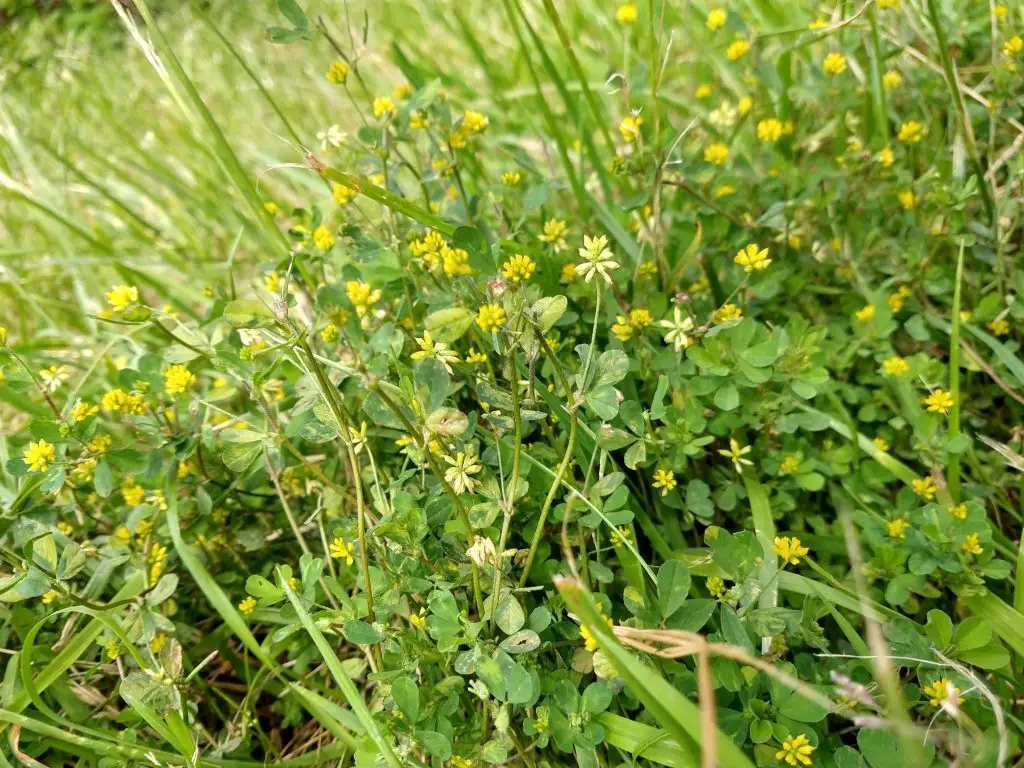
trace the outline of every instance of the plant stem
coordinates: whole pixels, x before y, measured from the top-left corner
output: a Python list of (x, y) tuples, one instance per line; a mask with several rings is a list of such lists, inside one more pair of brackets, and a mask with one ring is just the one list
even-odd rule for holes
[(504, 512), (503, 523), (496, 554), (494, 578), (491, 599), (491, 622), (492, 630), (495, 625), (501, 587), (503, 561), (502, 556), (506, 545), (511, 522), (514, 512), (519, 475), (522, 443), (522, 426), (518, 388), (517, 355), (517, 347), (515, 341), (509, 353), (510, 379), (513, 407), (514, 435), (513, 460), (511, 474), (508, 485), (508, 494), (504, 501)]
[[(961, 414), (960, 393), (960, 315), (964, 245), (961, 241), (957, 262), (956, 277), (950, 325), (949, 370), (948, 372), (950, 393), (953, 403), (949, 416), (948, 427), (948, 439), (952, 440), (960, 435), (960, 418)], [(948, 458), (947, 477), (948, 489), (954, 504), (959, 504), (961, 494), (960, 473), (960, 453), (953, 453)]]

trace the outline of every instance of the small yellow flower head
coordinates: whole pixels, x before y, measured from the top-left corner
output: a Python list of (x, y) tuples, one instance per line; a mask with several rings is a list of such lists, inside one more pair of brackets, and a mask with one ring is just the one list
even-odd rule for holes
[(930, 501), (936, 496), (937, 488), (931, 476), (916, 479), (912, 481), (912, 487), (915, 494), (926, 501)]
[(87, 444), (87, 449), (93, 453), (102, 454), (106, 452), (111, 447), (113, 440), (109, 435), (95, 435)]
[(424, 630), (426, 626), (427, 613), (425, 608), (420, 608), (419, 612), (415, 613), (410, 613), (409, 618), (410, 624), (418, 630)]
[(888, 168), (892, 166), (894, 159), (894, 155), (892, 151), (889, 147), (884, 147), (878, 154), (876, 159), (880, 166), (884, 168)]
[(64, 535), (70, 537), (74, 531), (74, 527), (69, 523), (65, 521), (60, 521), (57, 525), (57, 529)]
[(947, 511), (951, 516), (961, 520), (965, 520), (968, 513), (967, 505), (962, 503), (957, 505), (949, 505)]
[(731, 303), (727, 303), (712, 313), (712, 322), (717, 325), (736, 320), (742, 317), (742, 309)]
[(31, 472), (44, 472), (49, 468), (49, 463), (55, 460), (56, 454), (55, 445), (48, 443), (44, 438), (34, 442), (30, 442), (28, 447), (23, 452), (23, 460)]
[(960, 695), (960, 689), (954, 686), (951, 680), (944, 678), (939, 678), (923, 688), (922, 691), (929, 699), (929, 703), (934, 707), (940, 707), (944, 702), (951, 703), (955, 700), (957, 706), (962, 704), (964, 700)]
[(922, 124), (917, 121), (909, 121), (901, 124), (898, 135), (899, 140), (908, 143), (916, 143), (920, 141), (924, 134), (924, 130)]
[(142, 395), (126, 393), (119, 387), (104, 394), (101, 400), (103, 410), (107, 412), (121, 412), (132, 415), (141, 415), (147, 411), (147, 405)]
[(155, 654), (159, 654), (162, 649), (168, 640), (168, 636), (164, 633), (159, 633), (153, 637), (149, 644), (150, 650)]
[(191, 389), (197, 383), (197, 377), (185, 365), (177, 364), (169, 367), (165, 373), (165, 391), (169, 394), (173, 395), (182, 394)]
[(724, 582), (720, 577), (713, 576), (706, 579), (705, 586), (712, 598), (721, 599), (727, 591)]
[(651, 279), (658, 274), (658, 267), (656, 263), (652, 261), (646, 261), (641, 263), (637, 271), (638, 279), (644, 280)]
[(882, 437), (878, 436), (872, 440), (873, 445), (879, 450), (883, 452), (887, 452), (890, 450), (890, 446), (888, 442)]
[(712, 94), (713, 90), (711, 85), (707, 84), (701, 84), (696, 88), (694, 96), (699, 100), (702, 100), (708, 97)]
[(749, 113), (754, 103), (750, 97), (743, 97), (738, 102), (737, 106), (740, 116), (744, 116)]
[(272, 217), (278, 213), (279, 209), (278, 205), (272, 201), (268, 201), (264, 204), (264, 208)]
[(937, 389), (921, 401), (928, 406), (928, 412), (942, 413), (944, 416), (954, 404), (954, 400), (949, 392), (941, 389)]
[(887, 90), (891, 90), (899, 87), (902, 83), (902, 77), (898, 72), (889, 70), (883, 75), (882, 80), (883, 88)]
[(812, 766), (811, 756), (816, 748), (808, 740), (805, 734), (801, 734), (795, 737), (789, 737), (784, 741), (780, 750), (776, 752), (775, 759), (791, 766)]
[(736, 471), (742, 473), (745, 466), (752, 466), (753, 462), (744, 457), (753, 449), (749, 446), (741, 446), (739, 442), (734, 438), (730, 438), (728, 449), (719, 449), (718, 453), (731, 461)]
[(337, 204), (343, 206), (354, 200), (358, 193), (354, 190), (341, 184), (334, 183), (332, 189), (333, 198)]
[(452, 374), (451, 363), (459, 363), (459, 357), (455, 352), (449, 349), (447, 343), (434, 341), (429, 331), (425, 331), (422, 338), (417, 338), (416, 341), (420, 348), (409, 356), (414, 360), (420, 360), (426, 358), (432, 358), (437, 360), (444, 366), (448, 373)]
[(268, 292), (278, 294), (281, 290), (281, 275), (276, 271), (272, 271), (264, 275), (264, 286)]
[(329, 343), (336, 341), (339, 335), (339, 330), (337, 326), (329, 323), (321, 330), (320, 335), (324, 342)]
[(632, 535), (630, 529), (627, 527), (623, 526), (612, 530), (611, 538), (614, 548), (619, 548), (629, 541)]
[(41, 601), (45, 606), (51, 603), (58, 597), (58, 593), (52, 590), (51, 590), (41, 595)]
[(911, 210), (916, 207), (919, 201), (919, 197), (911, 190), (905, 190), (898, 193), (897, 197), (904, 210)]
[(887, 533), (891, 538), (904, 539), (906, 531), (909, 526), (906, 520), (902, 518), (897, 518), (887, 522)]
[(767, 248), (761, 249), (757, 244), (751, 243), (737, 253), (734, 259), (735, 263), (743, 267), (745, 273), (750, 273), (766, 269), (773, 262), (768, 256), (769, 253)]
[(832, 52), (827, 55), (823, 62), (823, 69), (825, 73), (833, 75), (841, 74), (847, 70), (847, 62), (844, 56), (840, 53), (836, 52)]
[(413, 92), (412, 84), (406, 82), (398, 84), (393, 90), (393, 93), (396, 99), (403, 101), (408, 100)]
[(618, 315), (616, 323), (611, 326), (611, 330), (618, 340), (623, 343), (631, 339), (634, 333), (634, 328), (629, 322), (627, 317), (622, 315)]
[(120, 657), (121, 653), (121, 647), (117, 640), (109, 640), (105, 646), (105, 652), (109, 661), (114, 661)]
[(542, 241), (551, 244), (557, 253), (568, 247), (565, 238), (567, 227), (566, 222), (558, 219), (551, 219), (544, 223), (543, 232), (538, 238)]
[(808, 26), (809, 31), (814, 31), (826, 28), (828, 24), (827, 20), (822, 17), (818, 17), (815, 21), (811, 22)]
[(734, 194), (736, 190), (733, 186), (729, 185), (722, 185), (715, 190), (714, 194), (715, 198), (720, 198), (728, 196)]
[(336, 238), (330, 229), (326, 225), (320, 224), (313, 233), (313, 238), (315, 246), (322, 251), (329, 251), (336, 244)]
[(894, 356), (883, 361), (883, 370), (885, 375), (891, 377), (900, 377), (909, 372), (910, 366), (906, 359), (898, 356)]
[(429, 120), (421, 111), (412, 111), (409, 116), (409, 128), (415, 130), (422, 130), (429, 127)]
[(509, 260), (505, 262), (502, 268), (502, 272), (505, 278), (514, 283), (527, 280), (531, 277), (536, 269), (536, 264), (529, 256), (522, 254), (516, 254)]
[(764, 120), (759, 121), (757, 125), (757, 135), (758, 139), (764, 142), (774, 142), (780, 139), (783, 133), (783, 125), (777, 118), (769, 118)]
[(676, 487), (677, 483), (673, 473), (667, 470), (657, 469), (654, 474), (654, 478), (653, 487), (661, 490), (661, 496), (665, 496), (670, 491)]
[(484, 132), (489, 126), (489, 118), (485, 115), (477, 111), (465, 110), (463, 117), (463, 121), (459, 129), (470, 135), (474, 135)]
[(724, 143), (713, 143), (704, 150), (704, 160), (719, 166), (723, 165), (729, 157), (729, 149)]
[(517, 186), (521, 180), (521, 173), (517, 171), (509, 171), (502, 174), (501, 178), (502, 182), (505, 186)]
[(809, 548), (802, 545), (800, 539), (795, 537), (775, 537), (772, 551), (786, 563), (793, 565), (797, 565), (802, 557), (803, 559), (809, 552)]
[(486, 363), (488, 358), (486, 354), (478, 350), (472, 346), (466, 356), (465, 361), (470, 364), (477, 364)]
[(799, 458), (788, 454), (780, 466), (780, 473), (784, 475), (788, 475), (797, 471), (801, 467), (801, 462)]
[(486, 333), (488, 333), (504, 325), (506, 321), (506, 314), (504, 310), (501, 306), (494, 304), (488, 304), (480, 307), (477, 314), (476, 321), (480, 328)]
[(630, 143), (638, 139), (640, 135), (640, 128), (644, 122), (642, 116), (638, 115), (628, 115), (622, 119), (619, 126), (619, 130), (622, 137), (625, 142)]
[(138, 290), (135, 286), (119, 285), (113, 287), (106, 295), (107, 300), (114, 312), (121, 312), (125, 310), (133, 304), (137, 302), (139, 298)]
[(712, 31), (716, 31), (725, 25), (727, 18), (727, 13), (725, 9), (719, 8), (715, 8), (710, 11), (707, 17), (706, 24), (707, 28)]
[(1005, 57), (1010, 58), (1019, 56), (1024, 49), (1024, 38), (1016, 34), (1005, 42), (1002, 50)]
[(877, 0), (877, 4), (879, 9), (893, 9), (899, 7), (899, 0)]
[(7, 346), (7, 329), (4, 327), (0, 327), (0, 348)]
[(373, 289), (371, 285), (361, 280), (351, 280), (346, 283), (346, 292), (349, 299), (353, 305), (358, 317), (364, 317), (380, 301), (382, 294), (381, 289)]
[(372, 105), (374, 116), (379, 119), (384, 119), (392, 117), (396, 112), (396, 108), (392, 99), (387, 96), (380, 96), (375, 98)]
[(1010, 330), (1010, 325), (1008, 321), (1004, 319), (996, 319), (987, 324), (987, 326), (995, 336), (1003, 336), (1008, 334)]
[(443, 272), (449, 276), (471, 275), (472, 269), (469, 264), (469, 256), (468, 252), (460, 248), (452, 248), (446, 245), (442, 248), (440, 253)]
[(870, 304), (864, 306), (862, 309), (858, 310), (855, 314), (856, 319), (861, 322), (866, 322), (873, 318), (876, 312), (876, 308), (875, 305)]
[(730, 44), (726, 50), (726, 57), (731, 61), (736, 61), (746, 54), (750, 48), (750, 44), (746, 39), (738, 38)]
[[(592, 652), (597, 650), (598, 646), (596, 637), (586, 627), (581, 625), (580, 628), (581, 636), (584, 640), (585, 644), (585, 650)], [(607, 624), (609, 628), (613, 628), (612, 620), (602, 614), (601, 619)]]
[(354, 553), (354, 544), (345, 541), (342, 537), (336, 537), (331, 544), (329, 550), (330, 557), (333, 559), (344, 560), (347, 565), (352, 565), (354, 561), (353, 555)]
[(620, 5), (616, 13), (616, 20), (622, 24), (631, 24), (636, 21), (638, 14), (637, 5), (631, 1)]
[(349, 72), (349, 66), (344, 60), (338, 60), (330, 66), (326, 73), (326, 78), (331, 84), (340, 85), (346, 82)]
[(76, 422), (80, 422), (92, 415), (99, 413), (99, 406), (79, 399), (71, 410), (71, 416)]
[(92, 478), (97, 465), (97, 459), (91, 458), (82, 461), (76, 465), (73, 471), (76, 478), (84, 482), (89, 482)]
[(252, 615), (255, 611), (257, 607), (257, 601), (253, 596), (248, 596), (238, 604), (238, 609), (243, 615), (248, 616)]
[(979, 535), (976, 533), (972, 533), (967, 535), (960, 548), (968, 555), (980, 555), (984, 551), (979, 542)]

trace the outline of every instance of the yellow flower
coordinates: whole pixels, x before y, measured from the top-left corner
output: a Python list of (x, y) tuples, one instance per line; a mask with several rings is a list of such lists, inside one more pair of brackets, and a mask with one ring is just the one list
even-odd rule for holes
[(84, 482), (89, 482), (92, 478), (97, 465), (97, 460), (92, 458), (82, 461), (76, 465), (73, 472), (76, 477)]
[(628, 115), (620, 122), (619, 129), (624, 141), (628, 143), (635, 141), (640, 136), (640, 127), (644, 121), (640, 115)]
[(248, 596), (243, 601), (238, 604), (238, 609), (243, 615), (248, 616), (252, 615), (255, 611), (257, 607), (257, 601), (253, 596)]
[(429, 120), (419, 111), (412, 111), (409, 116), (409, 123), (410, 129), (417, 130), (426, 129), (429, 125)]
[(728, 449), (719, 449), (718, 453), (731, 461), (736, 471), (742, 474), (744, 466), (752, 466), (753, 462), (744, 457), (752, 450), (750, 446), (741, 446), (739, 442), (734, 438), (730, 438)]
[(338, 327), (330, 323), (321, 330), (320, 335), (324, 342), (329, 343), (336, 341), (339, 335), (339, 331)]
[(506, 315), (504, 309), (498, 305), (494, 304), (488, 304), (480, 307), (477, 314), (476, 321), (480, 328), (486, 333), (488, 333), (502, 326), (506, 321)]
[(713, 143), (704, 150), (704, 160), (719, 166), (724, 164), (728, 158), (729, 154), (729, 149), (724, 143)]
[(894, 356), (883, 361), (883, 370), (886, 376), (893, 377), (900, 377), (909, 372), (910, 366), (906, 359), (898, 356)]
[(670, 491), (676, 487), (677, 483), (673, 473), (667, 470), (657, 469), (654, 474), (654, 478), (653, 487), (661, 490), (661, 495), (664, 496)]
[(332, 192), (333, 198), (338, 205), (346, 205), (354, 199), (358, 193), (354, 190), (341, 184), (335, 183), (332, 188)]
[(639, 308), (631, 311), (629, 318), (631, 324), (638, 329), (650, 326), (653, 322), (653, 317), (650, 312), (650, 311), (644, 308)]
[(902, 83), (902, 77), (897, 71), (887, 71), (882, 78), (883, 87), (888, 90), (898, 88)]
[(58, 593), (52, 590), (51, 590), (41, 595), (41, 601), (45, 606), (51, 603), (58, 597)]
[(738, 38), (730, 44), (726, 50), (726, 56), (731, 61), (736, 61), (749, 51), (750, 47), (750, 44), (746, 39)]
[(105, 650), (108, 660), (113, 661), (120, 657), (121, 653), (121, 648), (117, 640), (109, 640), (105, 646)]
[(1008, 7), (1004, 5), (1000, 4), (995, 6), (994, 11), (994, 15), (997, 19), (1002, 20), (1008, 15), (1009, 11)]
[(410, 613), (409, 620), (411, 625), (420, 630), (424, 630), (426, 626), (426, 619), (427, 613), (425, 608), (420, 608), (419, 613)]
[(380, 96), (375, 98), (372, 105), (374, 116), (379, 119), (393, 116), (396, 112), (396, 108), (392, 99), (387, 96)]
[(632, 338), (634, 331), (633, 327), (629, 322), (627, 317), (622, 315), (618, 315), (616, 323), (611, 326), (612, 332), (620, 342), (625, 342)]
[(776, 752), (775, 759), (786, 763), (791, 766), (808, 766), (812, 765), (812, 760), (811, 755), (817, 748), (810, 744), (805, 734), (801, 734), (795, 737), (789, 737), (784, 741), (780, 750)]
[(706, 23), (707, 28), (712, 31), (716, 31), (725, 25), (727, 18), (727, 11), (721, 8), (715, 8), (708, 13)]
[(475, 347), (471, 347), (466, 356), (465, 361), (470, 364), (475, 364), (486, 363), (488, 358), (486, 354), (477, 350)]
[(780, 466), (780, 474), (788, 475), (798, 470), (801, 465), (800, 459), (792, 455), (788, 455), (784, 460)]
[(899, 7), (899, 0), (877, 0), (878, 8), (883, 9), (891, 9)]
[(712, 313), (712, 320), (714, 324), (721, 324), (738, 319), (742, 316), (742, 309), (731, 303), (727, 303)]
[(349, 299), (355, 309), (358, 316), (363, 317), (380, 301), (382, 294), (380, 289), (373, 289), (371, 285), (360, 280), (351, 280), (346, 283), (346, 292)]
[(117, 388), (104, 394), (101, 400), (103, 410), (109, 412), (121, 412), (132, 415), (141, 415), (145, 413), (148, 407), (142, 395), (136, 394), (129, 395), (119, 388)]
[(972, 533), (967, 535), (960, 548), (968, 555), (980, 555), (984, 551), (979, 542), (979, 535), (976, 533)]
[(823, 69), (827, 74), (836, 75), (843, 73), (847, 68), (847, 63), (845, 58), (841, 53), (833, 52), (827, 55), (823, 62)]
[(1009, 58), (1017, 56), (1024, 50), (1024, 40), (1020, 35), (1015, 35), (1004, 43), (1002, 51), (1004, 55)]
[(169, 367), (165, 373), (165, 391), (169, 394), (175, 395), (184, 393), (193, 387), (197, 381), (197, 377), (183, 365), (177, 364)]
[(908, 143), (916, 143), (920, 141), (924, 133), (922, 124), (916, 121), (909, 121), (901, 124), (898, 136), (899, 140)]
[(652, 261), (647, 261), (640, 264), (638, 271), (638, 279), (644, 280), (652, 278), (658, 274), (658, 267), (656, 263)]
[(745, 272), (749, 273), (766, 269), (773, 262), (768, 256), (768, 248), (761, 249), (757, 244), (751, 243), (737, 253), (734, 259), (735, 263), (743, 267)]
[(331, 83), (336, 85), (345, 83), (349, 72), (349, 65), (344, 61), (338, 60), (330, 66), (326, 73), (326, 79)]
[(48, 468), (50, 462), (55, 460), (56, 454), (55, 445), (48, 443), (44, 438), (34, 442), (30, 442), (28, 447), (23, 451), (23, 460), (31, 472), (45, 472)]
[(560, 277), (560, 282), (572, 282), (575, 278), (578, 265), (570, 262), (566, 264), (561, 268)]
[(71, 417), (77, 422), (81, 422), (89, 416), (93, 415), (99, 412), (99, 406), (79, 399), (71, 410)]
[(114, 287), (105, 295), (114, 312), (122, 312), (130, 306), (138, 301), (139, 296), (137, 287), (125, 285), (119, 285)]
[(482, 132), (489, 127), (489, 118), (480, 112), (465, 110), (463, 117), (462, 128), (466, 130), (471, 134), (477, 134)]
[(505, 186), (517, 186), (521, 180), (521, 173), (517, 171), (509, 171), (502, 174), (501, 178), (502, 182)]
[(61, 521), (57, 523), (57, 528), (60, 532), (66, 536), (70, 537), (74, 531), (74, 527), (69, 523), (65, 521)]
[(906, 520), (902, 518), (897, 518), (888, 522), (887, 523), (887, 532), (889, 536), (893, 538), (904, 539), (906, 531), (909, 526)]
[(112, 438), (108, 435), (95, 435), (86, 445), (87, 449), (92, 452), (99, 454), (105, 453), (112, 445)]
[(887, 302), (891, 309), (895, 312), (901, 311), (904, 305), (906, 298), (910, 297), (913, 293), (905, 286), (900, 286), (900, 288), (894, 293), (887, 297)]
[(627, 527), (623, 526), (613, 530), (611, 535), (612, 543), (615, 548), (619, 548), (629, 541), (632, 535), (630, 529)]
[(867, 322), (875, 315), (876, 309), (875, 305), (870, 304), (865, 306), (860, 310), (858, 310), (855, 314), (856, 319), (861, 322)]
[(433, 358), (438, 360), (451, 375), (452, 371), (450, 364), (459, 362), (459, 357), (455, 352), (449, 349), (447, 343), (443, 342), (434, 342), (429, 331), (425, 331), (422, 338), (415, 338), (420, 349), (411, 353), (410, 358), (414, 360), (418, 360), (426, 358)]
[(711, 85), (707, 84), (701, 84), (696, 88), (694, 96), (699, 100), (705, 99), (711, 95), (713, 90)]
[(749, 97), (744, 97), (739, 100), (737, 107), (740, 116), (745, 116), (751, 109), (753, 105), (753, 100)]
[(965, 520), (968, 513), (967, 505), (962, 503), (957, 505), (949, 505), (947, 512), (952, 516), (960, 520)]
[(878, 163), (884, 168), (888, 168), (892, 166), (894, 160), (894, 156), (892, 151), (889, 147), (885, 147), (878, 153), (877, 158)]
[(814, 31), (825, 28), (828, 26), (827, 20), (819, 16), (815, 21), (811, 22), (808, 26), (808, 30)]
[(712, 598), (720, 599), (727, 592), (724, 582), (720, 577), (713, 576), (706, 579), (705, 584), (707, 590)]
[(332, 559), (337, 559), (344, 560), (347, 565), (352, 565), (354, 561), (353, 557), (354, 549), (354, 544), (345, 541), (342, 537), (336, 537), (330, 545), (329, 554)]
[(945, 678), (939, 678), (923, 688), (922, 691), (929, 699), (929, 703), (934, 707), (940, 707), (943, 702), (951, 702), (954, 698), (958, 706), (965, 700), (960, 696), (961, 690), (954, 686), (950, 680)]
[(797, 565), (802, 557), (803, 559), (809, 552), (809, 548), (802, 546), (800, 539), (795, 537), (775, 537), (772, 551), (786, 563), (793, 565)]
[(328, 251), (335, 245), (336, 239), (331, 230), (325, 225), (322, 224), (316, 228), (313, 234), (314, 243), (317, 248), (323, 251)]
[(735, 188), (730, 185), (722, 185), (715, 190), (714, 194), (715, 198), (720, 198), (728, 196), (735, 193)]
[(469, 264), (469, 255), (466, 250), (459, 248), (452, 248), (446, 245), (442, 248), (440, 253), (443, 272), (449, 276), (471, 275), (472, 269)]
[(872, 440), (873, 445), (878, 449), (883, 452), (887, 452), (890, 450), (890, 446), (886, 440), (879, 436)]
[(413, 89), (410, 83), (405, 82), (395, 86), (393, 93), (396, 98), (402, 101), (407, 100), (412, 95)]
[(973, 318), (973, 313), (968, 310), (962, 310), (960, 313), (960, 321), (963, 323), (969, 322)]
[(621, 4), (616, 13), (616, 20), (622, 24), (631, 24), (636, 21), (638, 14), (638, 10), (636, 4), (632, 2)]
[(757, 125), (757, 135), (758, 139), (764, 142), (772, 142), (776, 141), (782, 136), (783, 130), (783, 125), (777, 118), (769, 118), (764, 120), (759, 121)]
[(904, 210), (911, 210), (916, 207), (919, 201), (919, 197), (911, 190), (905, 190), (898, 193), (897, 197)]
[(159, 633), (153, 637), (149, 644), (150, 650), (155, 654), (159, 654), (162, 649), (168, 640), (168, 636), (164, 633)]
[(1007, 335), (1010, 330), (1010, 325), (1008, 321), (1004, 319), (996, 319), (987, 324), (987, 327), (991, 330), (994, 335), (999, 336)]
[(945, 415), (954, 404), (954, 400), (950, 393), (942, 389), (937, 389), (923, 399), (922, 403), (928, 406), (928, 411), (931, 412), (941, 413)]
[(566, 248), (567, 244), (564, 237), (567, 230), (566, 222), (558, 219), (551, 219), (544, 223), (543, 233), (537, 237), (542, 241), (551, 244), (557, 253)]
[(514, 283), (527, 280), (531, 277), (536, 269), (536, 264), (529, 256), (522, 254), (516, 254), (509, 260), (505, 262), (502, 268), (502, 272), (506, 279)]
[[(580, 628), (581, 636), (584, 640), (585, 644), (585, 650), (592, 652), (598, 649), (597, 637), (589, 631), (586, 627), (581, 625)], [(607, 624), (609, 628), (614, 628), (611, 619), (601, 614), (600, 618)]]
[(933, 499), (937, 491), (934, 481), (931, 476), (912, 480), (912, 487), (915, 494), (919, 497), (929, 501)]

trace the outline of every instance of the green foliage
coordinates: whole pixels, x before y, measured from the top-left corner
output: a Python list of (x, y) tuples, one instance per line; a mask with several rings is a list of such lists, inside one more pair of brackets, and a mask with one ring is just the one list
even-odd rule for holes
[(356, 3), (341, 10), (289, 1), (176, 10), (139, 0), (130, 7), (66, 3), (49, 16), (3, 4), (4, 145), (0, 146), (0, 644), (12, 652), (0, 686), (0, 765), (427, 766), (864, 766), (1010, 765), (1020, 760), (1021, 723), (1012, 715), (1024, 653), (1020, 481), (1024, 408), (1019, 125), (1022, 14), (999, 4), (882, 1), (819, 18), (801, 4), (558, 3), (549, 1)]

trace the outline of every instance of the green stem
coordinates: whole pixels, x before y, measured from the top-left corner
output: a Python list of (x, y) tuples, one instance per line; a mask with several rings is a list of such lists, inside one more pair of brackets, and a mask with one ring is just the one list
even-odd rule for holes
[[(961, 414), (960, 393), (960, 315), (964, 245), (962, 241), (958, 256), (950, 329), (949, 370), (948, 374), (951, 397), (953, 401), (948, 423), (948, 436), (951, 441), (960, 435), (960, 418)], [(947, 484), (953, 503), (958, 505), (961, 495), (960, 472), (960, 453), (954, 453), (949, 456), (947, 471)]]
[(491, 599), (491, 616), (492, 630), (495, 625), (500, 595), (503, 563), (502, 554), (505, 550), (511, 522), (514, 512), (519, 475), (522, 443), (522, 424), (518, 389), (517, 354), (517, 347), (514, 341), (509, 354), (510, 379), (513, 407), (514, 437), (513, 458), (511, 476), (509, 480), (507, 497), (504, 501), (504, 514), (495, 563), (495, 571)]

